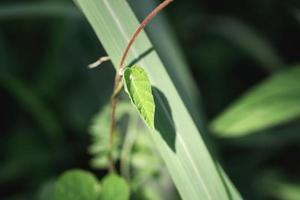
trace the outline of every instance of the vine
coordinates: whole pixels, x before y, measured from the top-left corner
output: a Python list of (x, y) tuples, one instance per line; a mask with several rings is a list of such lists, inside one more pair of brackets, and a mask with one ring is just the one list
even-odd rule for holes
[(111, 99), (111, 114), (110, 137), (110, 151), (108, 155), (109, 165), (108, 163), (108, 168), (110, 172), (115, 172), (115, 168), (112, 153), (113, 146), (114, 142), (116, 123), (115, 114), (116, 116), (116, 109), (117, 107), (119, 94), (123, 87), (122, 78), (123, 73), (125, 66), (124, 64), (129, 52), (129, 51), (139, 34), (154, 17), (174, 0), (164, 0), (164, 1), (151, 11), (136, 30), (130, 40), (123, 54), (122, 55), (118, 70), (117, 71), (115, 76), (113, 93)]

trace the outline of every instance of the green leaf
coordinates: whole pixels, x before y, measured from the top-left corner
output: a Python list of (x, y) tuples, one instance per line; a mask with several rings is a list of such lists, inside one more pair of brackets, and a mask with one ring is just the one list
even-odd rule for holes
[(150, 128), (154, 128), (154, 116), (155, 108), (154, 99), (152, 94), (151, 85), (146, 73), (143, 69), (143, 68), (137, 66), (133, 66), (133, 67), (125, 69), (123, 77), (123, 81), (124, 83), (125, 89), (131, 100), (133, 104), (137, 109), (142, 117)]
[(31, 88), (22, 80), (15, 76), (9, 75), (11, 74), (1, 73), (0, 76), (0, 88), (3, 88), (12, 95), (22, 108), (30, 114), (37, 122), (43, 130), (48, 140), (54, 143), (59, 143), (62, 139), (63, 135), (63, 131), (61, 126), (57, 117), (53, 111), (38, 95), (35, 91)]
[(266, 171), (261, 182), (263, 188), (265, 193), (267, 193), (269, 197), (273, 197), (274, 199), (287, 200), (296, 200), (300, 199), (300, 184), (299, 180), (291, 178), (290, 176), (286, 176), (288, 175), (281, 172), (275, 171), (268, 171), (267, 173)]
[(130, 190), (129, 192), (129, 187), (125, 180), (119, 176), (114, 174), (112, 174), (105, 177), (102, 182), (102, 188), (100, 196), (101, 198), (99, 199), (104, 200), (128, 200), (129, 198)]
[(39, 190), (38, 191), (37, 196), (36, 194), (37, 198), (35, 199), (42, 200), (53, 200), (53, 194), (55, 182), (54, 180), (50, 180), (46, 182), (41, 185)]
[(57, 180), (57, 181), (54, 187), (54, 200), (97, 200), (99, 196), (100, 190), (100, 186), (96, 177), (92, 174), (88, 172), (81, 170), (71, 170), (66, 172)]
[(300, 184), (285, 182), (281, 181), (283, 182), (273, 183), (274, 186), (272, 191), (271, 189), (271, 191), (274, 197), (276, 197), (280, 199), (287, 200), (299, 200), (300, 198)]
[(288, 121), (300, 116), (300, 66), (280, 72), (269, 78), (251, 90), (238, 100), (213, 121), (211, 127), (213, 131), (220, 135), (227, 137), (236, 137), (245, 135), (259, 131)]
[(69, 4), (70, 3), (44, 2), (40, 3), (32, 2), (27, 2), (25, 3), (14, 3), (2, 5), (0, 7), (0, 20), (9, 20), (20, 19), (31, 18), (52, 17), (64, 17), (77, 18), (80, 16), (78, 12), (73, 5)]
[[(102, 108), (100, 112), (93, 117), (91, 125), (89, 129), (89, 132), (92, 137), (92, 143), (89, 147), (88, 152), (93, 156), (91, 160), (91, 166), (96, 169), (102, 169), (107, 168), (108, 164), (108, 155), (111, 151), (109, 143), (110, 118), (111, 106), (109, 103)], [(116, 116), (116, 121), (119, 122), (125, 114), (131, 115), (134, 110), (129, 102), (120, 101), (118, 105)], [(119, 132), (120, 128), (117, 126), (116, 131), (114, 143), (112, 153), (114, 161), (118, 160), (120, 156), (120, 151), (119, 147), (120, 147), (121, 140)]]
[[(126, 61), (125, 66), (135, 63), (135, 65), (143, 66), (146, 71), (151, 83), (155, 106), (154, 130), (150, 134), (158, 152), (161, 154), (167, 166), (169, 172), (182, 198), (187, 200), (194, 199), (220, 199), (224, 200), (229, 199), (239, 199), (241, 198), (232, 185), (229, 180), (224, 182), (220, 175), (227, 177), (216, 168), (215, 161), (210, 155), (203, 140), (199, 131), (186, 107), (179, 94), (158, 54), (153, 50), (153, 46), (144, 32), (141, 32), (129, 53)], [(139, 24), (127, 2), (123, 0), (75, 0), (89, 21), (117, 70), (118, 65), (123, 52), (127, 45), (130, 38), (135, 31)]]

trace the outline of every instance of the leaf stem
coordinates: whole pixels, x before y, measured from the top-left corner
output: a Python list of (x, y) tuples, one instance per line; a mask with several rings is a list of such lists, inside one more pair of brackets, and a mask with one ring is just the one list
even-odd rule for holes
[(114, 138), (116, 123), (115, 116), (118, 100), (118, 95), (122, 88), (123, 84), (121, 80), (122, 76), (122, 73), (125, 67), (124, 64), (127, 57), (130, 49), (139, 34), (152, 19), (161, 11), (174, 0), (165, 0), (160, 4), (153, 10), (147, 16), (141, 23), (134, 33), (129, 42), (121, 58), (120, 65), (119, 63), (119, 68), (116, 73), (115, 77), (113, 94), (111, 98), (111, 116), (110, 137), (110, 152), (108, 156), (109, 161), (109, 165), (108, 167), (110, 172), (114, 172), (115, 170), (113, 158), (112, 154), (114, 142)]

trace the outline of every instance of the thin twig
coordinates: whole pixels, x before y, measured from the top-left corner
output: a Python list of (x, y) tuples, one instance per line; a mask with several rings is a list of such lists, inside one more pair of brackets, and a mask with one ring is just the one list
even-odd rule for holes
[(112, 151), (114, 143), (114, 136), (116, 124), (115, 116), (117, 105), (118, 99), (118, 95), (120, 91), (120, 88), (122, 88), (122, 80), (121, 82), (122, 72), (123, 72), (125, 67), (124, 64), (127, 57), (130, 49), (139, 34), (152, 19), (162, 10), (174, 0), (165, 0), (160, 4), (144, 19), (135, 32), (131, 38), (122, 56), (120, 63), (119, 68), (116, 73), (115, 78), (114, 87), (114, 91), (111, 100), (111, 105), (112, 109), (111, 113), (111, 117), (110, 138), (110, 152), (108, 157), (109, 159), (109, 168), (110, 172), (114, 172), (115, 171), (114, 162), (112, 156)]
[(91, 68), (95, 68), (102, 64), (102, 63), (110, 60), (111, 59), (107, 56), (102, 56), (104, 57), (101, 57), (96, 61), (95, 62), (88, 65), (88, 68), (93, 69)]

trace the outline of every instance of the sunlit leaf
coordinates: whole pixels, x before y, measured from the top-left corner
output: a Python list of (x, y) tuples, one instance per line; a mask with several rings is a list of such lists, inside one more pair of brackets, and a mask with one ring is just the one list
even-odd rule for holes
[(214, 120), (211, 127), (213, 131), (220, 135), (228, 137), (233, 137), (245, 135), (277, 125), (278, 125), (293, 119), (300, 115), (300, 66), (280, 72), (264, 81), (259, 85), (251, 90), (242, 97), (236, 101), (233, 105), (228, 108), (219, 116)]
[(123, 79), (125, 87), (125, 89), (129, 96), (133, 104), (137, 109), (147, 124), (150, 128), (154, 128), (154, 114), (155, 108), (154, 99), (152, 94), (151, 85), (146, 73), (143, 68), (136, 66), (132, 66), (134, 67), (128, 68), (124, 71)]

